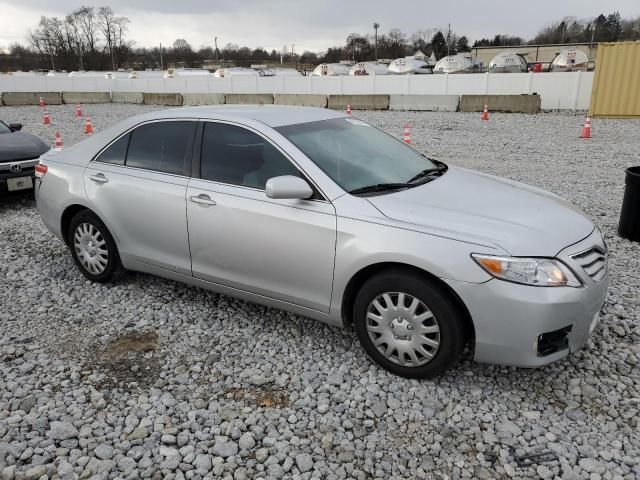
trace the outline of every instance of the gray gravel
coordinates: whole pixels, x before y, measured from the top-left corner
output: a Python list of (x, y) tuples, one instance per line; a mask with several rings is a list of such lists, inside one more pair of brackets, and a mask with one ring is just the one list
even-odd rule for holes
[[(477, 114), (361, 112), (356, 114), (400, 136), (404, 124), (410, 122), (415, 145), (442, 160), (534, 184), (568, 198), (593, 217), (605, 232), (611, 251), (611, 289), (602, 313), (602, 322), (587, 348), (556, 364), (534, 371), (463, 362), (445, 376), (430, 382), (398, 378), (372, 365), (358, 345), (354, 334), (282, 312), (141, 274), (133, 274), (114, 286), (87, 283), (75, 268), (67, 251), (42, 225), (33, 201), (27, 196), (0, 198), (0, 479), (145, 478), (162, 479), (243, 478), (504, 478), (627, 479), (640, 478), (640, 345), (640, 245), (617, 238), (616, 229), (627, 166), (640, 164), (640, 122), (596, 119), (591, 141), (577, 139), (583, 118), (578, 115), (491, 115), (491, 122), (480, 122)], [(51, 106), (53, 127), (42, 126), (39, 107), (0, 108), (1, 119), (24, 122), (25, 129), (51, 140), (58, 129), (67, 145), (82, 139), (82, 121), (73, 118), (74, 106)], [(85, 106), (97, 130), (149, 107), (122, 105)], [(556, 453), (558, 460), (526, 467), (517, 465), (516, 455), (546, 450)]]

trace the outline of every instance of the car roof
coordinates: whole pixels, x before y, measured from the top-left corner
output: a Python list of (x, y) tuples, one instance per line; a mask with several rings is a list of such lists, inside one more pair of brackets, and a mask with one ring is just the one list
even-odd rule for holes
[(271, 127), (275, 127), (345, 117), (343, 112), (322, 108), (269, 105), (220, 105), (216, 106), (208, 106), (186, 107), (150, 112), (137, 117), (144, 120), (166, 118), (194, 118), (240, 121), (244, 119), (251, 119), (265, 124)]

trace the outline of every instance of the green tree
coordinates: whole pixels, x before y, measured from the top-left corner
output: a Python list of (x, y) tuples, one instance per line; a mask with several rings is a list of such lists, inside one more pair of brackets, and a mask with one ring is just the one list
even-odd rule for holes
[(458, 39), (457, 46), (457, 51), (460, 52), (466, 52), (470, 51), (468, 38), (466, 36), (462, 36)]
[(442, 32), (438, 31), (433, 37), (431, 41), (432, 50), (435, 54), (436, 58), (439, 59), (446, 56), (447, 50), (447, 46), (445, 38)]

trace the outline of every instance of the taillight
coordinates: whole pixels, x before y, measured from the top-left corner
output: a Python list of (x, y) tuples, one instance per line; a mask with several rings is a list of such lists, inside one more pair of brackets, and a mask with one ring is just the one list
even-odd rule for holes
[(37, 164), (35, 167), (35, 176), (42, 179), (46, 173), (48, 169), (49, 168), (45, 165), (41, 164)]

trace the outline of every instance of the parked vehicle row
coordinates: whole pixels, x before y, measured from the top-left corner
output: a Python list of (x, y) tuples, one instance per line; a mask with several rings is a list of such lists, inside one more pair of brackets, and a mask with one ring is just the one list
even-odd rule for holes
[(0, 194), (33, 188), (34, 170), (42, 154), (49, 150), (49, 146), (38, 137), (21, 131), (23, 125), (19, 123), (6, 124), (0, 120)]

